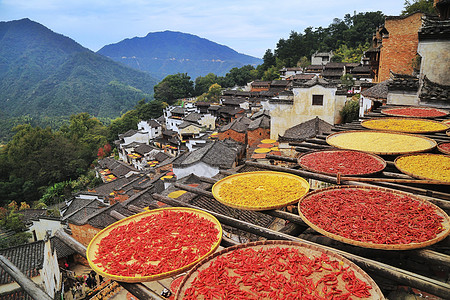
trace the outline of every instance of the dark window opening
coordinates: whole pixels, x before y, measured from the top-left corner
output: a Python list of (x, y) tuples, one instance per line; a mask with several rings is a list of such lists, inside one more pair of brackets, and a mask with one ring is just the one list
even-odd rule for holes
[(323, 104), (323, 95), (313, 95), (312, 100), (312, 105), (318, 105), (322, 106)]

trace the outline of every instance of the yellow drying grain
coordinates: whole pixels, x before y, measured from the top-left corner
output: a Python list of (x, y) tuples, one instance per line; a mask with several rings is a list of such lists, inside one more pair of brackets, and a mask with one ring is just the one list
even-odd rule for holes
[(270, 207), (290, 204), (295, 202), (307, 192), (307, 189), (297, 179), (290, 177), (281, 177), (276, 175), (260, 174), (255, 174), (251, 176), (247, 176), (237, 177), (229, 182), (225, 182), (219, 189), (218, 194), (222, 201), (233, 206), (253, 208), (264, 207)]
[(402, 132), (416, 133), (433, 132), (444, 131), (450, 127), (446, 124), (430, 120), (412, 119), (381, 118), (383, 119), (373, 119), (362, 122), (362, 126), (371, 129), (380, 130), (384, 130)]
[(357, 150), (366, 152), (383, 154), (384, 153), (392, 153), (396, 154), (405, 153), (426, 151), (432, 148), (436, 145), (432, 140), (428, 140), (419, 136), (401, 134), (384, 132), (370, 131), (359, 131), (355, 132), (347, 132), (332, 136), (326, 140), (329, 144), (338, 148)]
[(413, 176), (425, 179), (435, 180), (447, 182), (450, 182), (450, 156), (435, 154), (419, 154), (415, 155), (410, 155), (402, 157), (397, 158), (395, 163), (398, 168), (403, 172)]

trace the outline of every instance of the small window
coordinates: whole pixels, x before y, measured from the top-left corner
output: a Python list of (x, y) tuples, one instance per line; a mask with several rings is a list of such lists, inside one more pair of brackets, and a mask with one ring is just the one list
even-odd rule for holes
[(312, 100), (312, 105), (318, 105), (322, 106), (323, 104), (323, 95), (313, 95)]

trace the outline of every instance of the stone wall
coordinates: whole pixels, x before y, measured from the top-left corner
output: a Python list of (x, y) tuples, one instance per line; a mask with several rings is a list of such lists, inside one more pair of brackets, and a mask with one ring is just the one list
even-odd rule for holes
[(258, 128), (254, 130), (250, 130), (247, 132), (248, 146), (251, 147), (258, 145), (261, 140), (270, 138), (270, 129)]
[(89, 243), (92, 239), (101, 229), (96, 228), (88, 224), (87, 224), (80, 226), (68, 223), (72, 233), (72, 237), (87, 247)]
[(218, 138), (219, 140), (223, 140), (228, 139), (228, 138), (241, 143), (246, 144), (246, 134), (245, 132), (239, 133), (241, 132), (237, 132), (231, 129), (228, 130), (224, 132), (219, 132), (218, 134)]

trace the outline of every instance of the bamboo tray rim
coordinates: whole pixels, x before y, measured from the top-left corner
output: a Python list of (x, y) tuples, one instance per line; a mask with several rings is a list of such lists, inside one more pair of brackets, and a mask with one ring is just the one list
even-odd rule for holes
[[(372, 118), (361, 122), (361, 126), (365, 128), (380, 131), (399, 132), (404, 133), (419, 134), (430, 133), (443, 132), (449, 129), (450, 127), (449, 125), (438, 121), (428, 119), (418, 118), (395, 117), (383, 117), (379, 118)], [(443, 129), (437, 130), (415, 130), (417, 131), (411, 130), (398, 130), (386, 128), (372, 128), (366, 125), (370, 122), (373, 121), (384, 121), (386, 122), (390, 120), (403, 120), (413, 122), (421, 121), (422, 122), (443, 125)]]
[(438, 142), (437, 148), (440, 152), (445, 154), (450, 155), (450, 151), (445, 150), (440, 147), (440, 145), (445, 144), (450, 144), (450, 142), (440, 142), (439, 144)]
[[(447, 237), (450, 233), (450, 218), (441, 208), (426, 200), (418, 197), (414, 195), (386, 188), (376, 187), (367, 187), (352, 185), (344, 185), (342, 186), (334, 186), (313, 191), (305, 195), (298, 203), (298, 212), (303, 221), (316, 231), (326, 236), (338, 241), (349, 244), (366, 248), (386, 250), (408, 250), (426, 247), (436, 243)], [(306, 199), (316, 194), (326, 193), (326, 192), (337, 189), (341, 190), (345, 189), (374, 190), (378, 190), (400, 195), (404, 195), (412, 198), (420, 202), (426, 203), (434, 208), (439, 216), (443, 217), (442, 226), (444, 230), (438, 234), (432, 239), (424, 242), (404, 244), (378, 244), (359, 241), (344, 237), (340, 235), (329, 232), (313, 223), (302, 213), (300, 205)]]
[[(184, 272), (189, 269), (201, 260), (215, 251), (219, 246), (222, 239), (223, 231), (220, 222), (212, 215), (201, 210), (191, 208), (181, 207), (174, 208), (172, 207), (166, 207), (143, 212), (142, 212), (120, 220), (108, 226), (96, 234), (89, 244), (86, 251), (86, 257), (91, 268), (97, 273), (103, 276), (117, 281), (133, 283), (140, 282), (144, 282), (167, 278)], [(120, 226), (122, 226), (134, 221), (138, 221), (143, 218), (153, 214), (159, 214), (164, 211), (183, 212), (193, 213), (200, 217), (202, 217), (212, 222), (219, 231), (216, 242), (212, 244), (209, 252), (196, 260), (180, 268), (166, 272), (147, 276), (124, 276), (107, 273), (102, 267), (92, 261), (96, 256), (95, 252), (97, 251), (99, 242), (109, 234), (114, 229)]]
[[(363, 270), (357, 265), (348, 259), (337, 253), (317, 245), (312, 245), (298, 241), (274, 240), (268, 240), (264, 241), (259, 241), (242, 244), (229, 247), (215, 253), (207, 257), (201, 261), (190, 270), (187, 273), (180, 285), (175, 295), (175, 299), (183, 299), (184, 291), (189, 287), (191, 282), (195, 279), (198, 272), (209, 267), (212, 262), (218, 257), (229, 253), (239, 249), (250, 248), (257, 248), (255, 249), (270, 247), (276, 247), (295, 248), (301, 250), (299, 251), (309, 257), (313, 255), (319, 255), (324, 253), (331, 258), (336, 259), (344, 263), (345, 266), (349, 266), (354, 272), (358, 279), (362, 279), (372, 287), (370, 291), (371, 295), (371, 299), (378, 299), (382, 300), (385, 299), (383, 294), (374, 280)], [(354, 299), (362, 299), (357, 297)]]
[[(390, 131), (376, 130), (350, 130), (346, 131), (343, 131), (330, 134), (326, 138), (326, 142), (330, 145), (336, 148), (349, 150), (360, 151), (373, 154), (382, 155), (394, 155), (407, 154), (420, 153), (431, 150), (437, 146), (437, 142), (430, 138), (414, 134), (399, 132)], [(383, 133), (389, 135), (404, 135), (414, 137), (428, 141), (430, 143), (430, 147), (422, 150), (400, 151), (364, 151), (355, 149), (347, 148), (343, 146), (336, 145), (330, 142), (331, 139), (336, 136), (341, 135), (348, 134), (352, 133)], [(450, 129), (448, 133), (450, 136)]]
[(394, 160), (394, 164), (397, 169), (403, 173), (412, 177), (425, 180), (432, 180), (438, 182), (447, 183), (450, 181), (446, 181), (435, 179), (433, 179), (433, 178), (415, 174), (415, 173), (408, 171), (405, 170), (398, 165), (398, 160), (410, 156), (440, 156), (447, 157), (449, 156), (444, 154), (424, 153), (413, 153), (411, 154), (406, 154), (399, 156)]
[[(412, 118), (421, 118), (428, 119), (439, 118), (444, 117), (450, 114), (450, 111), (443, 109), (431, 107), (410, 106), (405, 106), (407, 107), (400, 107), (386, 108), (381, 110), (381, 113), (385, 115), (397, 117)], [(401, 114), (395, 114), (389, 113), (389, 110), (406, 109), (411, 109), (409, 108), (416, 109), (426, 110), (430, 110), (434, 109), (445, 114), (438, 116), (428, 116), (430, 117), (422, 116), (409, 116)]]
[(379, 156), (375, 154), (361, 151), (357, 150), (345, 149), (325, 149), (327, 150), (311, 151), (307, 152), (300, 155), (297, 159), (299, 166), (308, 171), (331, 176), (335, 176), (339, 173), (338, 172), (334, 173), (331, 172), (321, 171), (309, 167), (301, 163), (301, 159), (308, 155), (315, 154), (315, 153), (332, 152), (355, 152), (363, 154), (368, 156), (378, 161), (382, 164), (382, 168), (376, 171), (363, 173), (347, 174), (340, 174), (343, 176), (360, 176), (373, 175), (378, 173), (384, 170), (385, 169), (387, 164), (385, 160)]
[[(213, 185), (212, 189), (212, 193), (215, 199), (225, 205), (234, 208), (247, 210), (258, 211), (268, 210), (281, 208), (294, 203), (297, 203), (301, 197), (309, 191), (310, 187), (309, 182), (305, 179), (299, 176), (292, 174), (283, 172), (271, 171), (254, 171), (252, 172), (245, 172), (231, 175), (221, 179)], [(305, 189), (304, 194), (298, 198), (283, 202), (278, 204), (270, 205), (263, 206), (263, 205), (258, 206), (240, 205), (229, 202), (223, 199), (219, 195), (220, 187), (225, 183), (231, 182), (233, 179), (241, 177), (252, 177), (256, 175), (265, 175), (281, 177), (288, 178), (292, 178), (298, 181), (301, 186)]]

